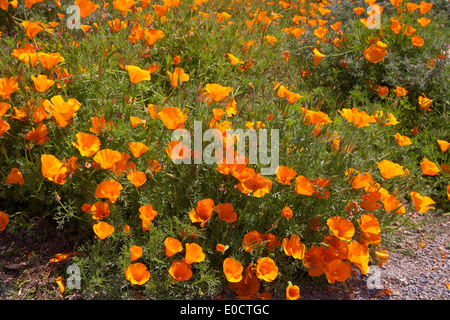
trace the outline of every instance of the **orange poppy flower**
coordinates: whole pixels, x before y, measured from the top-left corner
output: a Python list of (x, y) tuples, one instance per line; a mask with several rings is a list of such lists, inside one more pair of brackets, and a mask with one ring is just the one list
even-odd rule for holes
[(423, 160), (420, 164), (422, 172), (425, 175), (429, 175), (433, 176), (437, 175), (440, 171), (437, 165), (428, 159), (427, 158), (423, 158)]
[(377, 165), (384, 179), (390, 179), (394, 177), (395, 176), (401, 176), (405, 174), (405, 171), (404, 171), (402, 166), (393, 162), (386, 160), (382, 160), (381, 162), (377, 162)]
[(100, 6), (94, 3), (89, 0), (75, 0), (75, 5), (77, 5), (80, 11), (80, 17), (83, 18), (87, 17), (88, 16), (92, 13)]
[(172, 160), (172, 161), (176, 161), (185, 159), (189, 158), (191, 154), (190, 149), (188, 146), (179, 141), (172, 141), (168, 143), (168, 147), (165, 149), (167, 154)]
[(380, 192), (376, 191), (373, 192), (365, 193), (361, 195), (361, 199), (362, 199), (359, 204), (361, 208), (365, 209), (363, 210), (371, 211), (379, 209), (381, 206), (381, 204), (377, 202), (381, 199), (382, 195)]
[(163, 38), (165, 35), (163, 31), (154, 29), (145, 29), (144, 34), (145, 39), (147, 43), (149, 46), (153, 46), (156, 42), (157, 41)]
[(368, 247), (361, 245), (359, 242), (355, 241), (351, 241), (348, 247), (348, 258), (350, 262), (360, 269), (363, 275), (367, 274), (369, 268), (368, 264), (369, 262), (369, 254)]
[(263, 280), (267, 282), (272, 282), (278, 275), (278, 268), (273, 260), (269, 257), (265, 257), (257, 260), (257, 263), (255, 271), (256, 276), (261, 280)]
[(255, 197), (261, 197), (270, 192), (272, 188), (272, 181), (269, 179), (263, 176), (259, 173), (250, 175), (247, 179), (241, 181), (237, 186), (237, 187), (241, 192), (246, 194), (251, 193)]
[(439, 140), (438, 138), (437, 142), (440, 148), (440, 149), (442, 152), (446, 152), (450, 147), (450, 142), (448, 142), (444, 140)]
[(277, 169), (276, 174), (276, 178), (274, 179), (280, 183), (287, 185), (290, 185), (290, 181), (294, 178), (297, 173), (296, 171), (286, 166), (279, 166)]
[(388, 52), (386, 50), (388, 45), (380, 41), (378, 41), (375, 45), (371, 45), (369, 48), (365, 49), (363, 53), (366, 59), (372, 63), (377, 63), (383, 61)]
[(430, 107), (433, 101), (426, 97), (424, 93), (421, 94), (423, 95), (418, 97), (418, 102), (421, 110), (431, 111)]
[(142, 285), (147, 282), (150, 278), (151, 274), (147, 269), (147, 268), (144, 264), (140, 263), (135, 263), (137, 264), (131, 264), (126, 268), (125, 272), (125, 276), (127, 280), (136, 285)]
[(136, 84), (142, 81), (152, 80), (151, 79), (150, 72), (146, 70), (140, 68), (136, 66), (128, 65), (124, 68), (128, 71), (131, 83)]
[(316, 48), (314, 48), (313, 52), (314, 56), (314, 60), (313, 65), (316, 66), (317, 66), (318, 63), (323, 60), (325, 56)]
[(101, 168), (106, 170), (111, 169), (114, 165), (115, 164), (121, 160), (122, 160), (122, 155), (120, 152), (110, 149), (103, 149), (101, 150), (96, 152), (96, 153), (93, 159), (96, 163), (100, 164)]
[(367, 172), (360, 173), (355, 170), (356, 169), (350, 168), (345, 171), (345, 175), (349, 178), (349, 181), (352, 187), (352, 188), (357, 189), (365, 188), (366, 187), (373, 181), (373, 177)]
[(394, 137), (399, 146), (404, 146), (411, 145), (412, 143), (408, 136), (402, 136), (401, 134), (397, 133), (396, 133)]
[(158, 17), (160, 17), (160, 18), (164, 16), (166, 12), (168, 12), (170, 9), (171, 8), (165, 5), (153, 5), (153, 7)]
[(114, 0), (113, 3), (113, 7), (118, 10), (125, 14), (129, 11), (131, 7), (135, 5), (137, 2), (133, 0)]
[(286, 300), (298, 300), (300, 297), (300, 290), (298, 286), (297, 285), (293, 285), (290, 283), (289, 283), (286, 289)]
[(215, 250), (215, 251), (220, 253), (223, 254), (224, 254), (228, 247), (229, 246), (226, 246), (222, 244), (221, 245), (220, 243), (216, 245)]
[(38, 76), (36, 77), (32, 75), (31, 78), (33, 81), (35, 85), (37, 91), (41, 93), (45, 91), (52, 86), (55, 82), (52, 80), (47, 78), (47, 76), (45, 75), (38, 74)]
[(300, 241), (300, 237), (296, 234), (292, 234), (289, 238), (284, 238), (282, 242), (282, 246), (284, 251), (286, 255), (291, 256), (295, 259), (299, 259), (300, 260), (304, 258), (305, 252), (305, 245)]
[(304, 260), (303, 258), (303, 263), (308, 270), (308, 274), (313, 277), (317, 277), (321, 275), (324, 271), (326, 263), (325, 262), (324, 257), (325, 247), (321, 246), (311, 246), (305, 253)]
[(381, 266), (388, 261), (389, 257), (389, 253), (387, 251), (383, 250), (375, 250), (375, 255), (377, 258), (379, 263), (379, 267), (383, 267)]
[(229, 223), (235, 222), (237, 219), (237, 215), (235, 211), (234, 210), (234, 206), (230, 203), (226, 203), (224, 204), (219, 204), (216, 206), (219, 217), (222, 220)]
[(394, 195), (384, 195), (381, 200), (382, 204), (383, 202), (384, 210), (387, 212), (391, 212), (396, 209), (395, 213), (402, 214), (406, 213), (405, 212), (405, 208), (403, 206), (397, 199)]
[(421, 2), (419, 6), (420, 12), (422, 14), (424, 14), (431, 10), (431, 9), (433, 5), (433, 3), (429, 3), (422, 1)]
[(202, 247), (195, 243), (186, 243), (186, 248), (185, 257), (184, 261), (189, 264), (192, 264), (197, 262), (201, 262), (205, 260), (205, 255), (203, 252)]
[(417, 20), (422, 28), (423, 28), (431, 22), (431, 20), (425, 17), (422, 17), (418, 19)]
[(257, 277), (256, 278), (254, 267), (250, 265), (246, 267), (244, 272), (243, 277), (240, 282), (232, 283), (234, 282), (229, 283), (230, 289), (239, 297), (249, 299), (256, 299), (256, 295), (260, 288), (260, 283)]
[(32, 44), (26, 43), (23, 47), (19, 47), (13, 50), (11, 54), (12, 57), (16, 58), (30, 66), (30, 63), (33, 67), (36, 65), (38, 57), (36, 53), (36, 50)]
[(355, 232), (355, 229), (351, 221), (347, 219), (343, 218), (339, 216), (336, 216), (332, 217), (327, 220), (327, 224), (330, 229), (331, 230), (333, 235), (337, 237), (339, 239), (347, 241), (351, 241), (352, 238)]
[(447, 187), (447, 195), (449, 202), (450, 200), (450, 183)]
[(193, 223), (200, 222), (202, 228), (204, 227), (206, 222), (210, 219), (214, 209), (214, 202), (213, 200), (208, 198), (209, 199), (205, 199), (198, 202), (197, 203), (196, 209), (192, 209), (189, 214), (190, 218)]
[(60, 62), (64, 62), (66, 60), (58, 53), (50, 53), (38, 52), (37, 55), (38, 59), (44, 68), (48, 70), (52, 69), (56, 64)]
[(37, 128), (30, 131), (26, 134), (24, 138), (27, 140), (35, 142), (38, 145), (44, 145), (50, 138), (46, 135), (48, 135), (48, 131), (47, 126), (46, 126), (42, 123), (41, 122)]
[(369, 116), (365, 111), (360, 111), (356, 108), (349, 109), (345, 108), (341, 109), (343, 110), (338, 110), (342, 117), (348, 121), (346, 122), (353, 122), (354, 125), (358, 128), (369, 126), (370, 123), (372, 123), (376, 122), (376, 120), (373, 116)]
[(100, 148), (101, 143), (100, 139), (96, 136), (91, 134), (87, 134), (83, 132), (80, 132), (76, 134), (77, 142), (72, 142), (72, 145), (76, 147), (79, 151), (81, 155), (81, 156), (92, 157)]
[(8, 100), (10, 99), (10, 95), (18, 90), (18, 83), (16, 78), (15, 77), (12, 77), (8, 78), (4, 78), (0, 79), (0, 97), (1, 97)]
[(394, 91), (397, 97), (402, 97), (407, 95), (408, 93), (407, 89), (399, 86), (397, 86)]
[(91, 132), (95, 134), (100, 134), (102, 130), (109, 127), (110, 128), (114, 128), (115, 126), (114, 122), (111, 120), (107, 122), (106, 121), (104, 117), (100, 117), (97, 116), (89, 118), (91, 119), (92, 126), (90, 129)]
[(411, 37), (412, 45), (415, 47), (422, 47), (424, 44), (424, 39), (422, 38), (418, 35), (415, 35)]
[(67, 168), (62, 165), (64, 164), (54, 156), (49, 154), (41, 154), (41, 169), (43, 177), (57, 184), (63, 184), (66, 182), (66, 178)]
[(413, 202), (413, 204), (416, 210), (421, 213), (424, 213), (431, 209), (435, 209), (435, 207), (433, 207), (429, 206), (436, 203), (429, 197), (425, 196), (421, 196), (420, 193), (416, 192), (410, 192), (411, 197)]
[(164, 107), (158, 114), (158, 115), (168, 130), (181, 129), (183, 128), (187, 118), (187, 113), (183, 113), (183, 112), (180, 108), (174, 107)]
[(130, 257), (132, 261), (134, 261), (138, 259), (142, 256), (143, 252), (143, 248), (139, 246), (134, 246), (130, 247)]
[(77, 112), (81, 105), (76, 99), (70, 98), (66, 103), (63, 99), (61, 95), (53, 96), (50, 100), (45, 100), (42, 104), (45, 109), (50, 112), (60, 127), (66, 127), (73, 117), (75, 117)]
[(255, 230), (254, 230), (245, 234), (243, 238), (242, 245), (243, 249), (247, 252), (251, 252), (255, 246), (256, 246), (262, 242), (262, 236), (260, 232)]
[(314, 30), (314, 35), (316, 35), (319, 39), (323, 39), (328, 32), (328, 29), (322, 26)]
[(18, 183), (19, 185), (23, 185), (25, 182), (22, 175), (19, 170), (18, 168), (12, 168), (10, 172), (7, 177), (5, 185), (6, 184), (14, 184)]
[(24, 21), (22, 23), (23, 28), (24, 26), (26, 30), (26, 34), (29, 39), (34, 38), (34, 36), (43, 30), (45, 30), (40, 26), (40, 22)]
[(109, 216), (110, 214), (110, 210), (109, 205), (107, 202), (97, 201), (91, 207), (92, 218), (95, 220), (101, 220), (104, 218)]
[(133, 155), (133, 156), (137, 158), (139, 157), (149, 150), (149, 146), (148, 148), (145, 144), (138, 142), (129, 142), (128, 144), (130, 151)]
[(100, 240), (103, 240), (110, 236), (115, 230), (114, 226), (111, 225), (103, 221), (101, 221), (94, 225), (93, 224), (93, 229), (95, 233)]
[(120, 192), (123, 188), (121, 184), (117, 181), (113, 179), (109, 179), (100, 183), (97, 187), (95, 191), (95, 196), (98, 198), (106, 198), (114, 204), (120, 195)]
[(281, 216), (285, 217), (288, 221), (293, 215), (293, 211), (291, 210), (289, 206), (285, 206), (282, 210)]
[(144, 172), (140, 171), (132, 171), (127, 174), (127, 179), (132, 182), (133, 185), (137, 188), (143, 185), (147, 180), (146, 174)]
[(177, 67), (173, 73), (167, 71), (167, 73), (169, 76), (171, 83), (172, 87), (177, 87), (183, 82), (189, 81), (189, 75), (184, 72), (184, 70), (178, 67)]
[(182, 251), (183, 249), (182, 245), (180, 241), (172, 237), (167, 237), (164, 242), (165, 246), (165, 252), (167, 257), (170, 257), (177, 253)]
[(243, 270), (243, 265), (238, 261), (230, 257), (227, 257), (223, 262), (223, 271), (227, 280), (228, 281), (233, 283), (240, 282), (243, 278), (242, 274)]
[(314, 191), (313, 186), (309, 180), (305, 177), (301, 175), (299, 175), (296, 179), (296, 181), (295, 192), (299, 194), (304, 195), (310, 196), (314, 194)]
[(212, 84), (208, 84), (205, 86), (206, 94), (207, 96), (213, 100), (213, 101), (218, 102), (229, 96), (229, 94), (233, 89), (230, 87), (223, 87), (223, 86), (219, 84), (214, 83)]
[(351, 262), (340, 260), (342, 259), (334, 259), (329, 263), (325, 266), (324, 271), (326, 275), (328, 282), (332, 284), (336, 281), (343, 282), (348, 279), (351, 275), (352, 267), (350, 263)]
[(139, 208), (140, 213), (139, 217), (142, 221), (142, 230), (144, 231), (148, 231), (151, 224), (154, 219), (158, 213), (157, 211), (153, 209), (152, 205), (144, 205)]
[(281, 244), (277, 239), (277, 238), (274, 234), (270, 233), (266, 233), (262, 235), (262, 242), (266, 248), (270, 251), (274, 251), (276, 247), (281, 245)]
[(10, 108), (12, 106), (9, 103), (5, 102), (0, 102), (0, 118), (3, 117)]
[(234, 65), (240, 64), (244, 64), (244, 61), (239, 60), (239, 59), (232, 54), (228, 53), (227, 54), (227, 55), (231, 64)]
[(10, 129), (10, 125), (7, 122), (0, 118), (0, 137), (7, 131)]
[(143, 120), (145, 123), (145, 120), (138, 118), (140, 117), (130, 116), (130, 120), (132, 127), (135, 127), (142, 123), (143, 123)]
[(169, 273), (175, 280), (180, 281), (184, 281), (189, 280), (192, 276), (191, 265), (187, 263), (183, 260), (174, 260), (169, 270)]
[(0, 231), (4, 231), (5, 230), (7, 225), (9, 222), (9, 215), (2, 211), (0, 211)]

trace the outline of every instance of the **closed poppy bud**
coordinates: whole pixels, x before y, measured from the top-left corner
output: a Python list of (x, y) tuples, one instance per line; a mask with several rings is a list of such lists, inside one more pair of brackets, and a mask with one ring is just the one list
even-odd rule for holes
[(133, 284), (139, 285), (143, 285), (145, 283), (149, 280), (151, 275), (147, 268), (144, 264), (140, 263), (135, 263), (137, 264), (130, 264), (125, 271), (125, 275), (127, 280), (128, 280)]
[(243, 265), (238, 261), (230, 257), (229, 257), (224, 260), (223, 265), (223, 271), (226, 277), (227, 281), (236, 283), (242, 280)]
[(134, 261), (138, 259), (142, 256), (143, 252), (143, 248), (139, 246), (134, 246), (130, 247), (130, 256), (132, 261)]
[(297, 285), (293, 285), (290, 283), (289, 283), (286, 289), (286, 300), (298, 300), (300, 297), (300, 290), (298, 286)]
[(437, 142), (442, 152), (446, 152), (450, 147), (450, 143), (444, 140), (439, 140), (438, 138)]
[(95, 233), (100, 240), (104, 240), (105, 239), (113, 233), (115, 229), (113, 226), (103, 221), (101, 221), (99, 222), (93, 226), (93, 229)]
[(183, 249), (182, 245), (180, 241), (172, 237), (167, 237), (164, 242), (165, 246), (165, 252), (167, 257), (170, 257), (177, 253), (182, 251)]
[(224, 254), (226, 250), (229, 247), (222, 244), (217, 244), (215, 248), (216, 252), (218, 252)]
[(63, 294), (65, 290), (64, 280), (61, 276), (57, 278), (56, 277), (55, 281), (58, 285), (60, 289), (60, 294)]

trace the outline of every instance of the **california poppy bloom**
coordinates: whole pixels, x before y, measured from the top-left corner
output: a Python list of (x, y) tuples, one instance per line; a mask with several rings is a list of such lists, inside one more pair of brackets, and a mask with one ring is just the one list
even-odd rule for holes
[(205, 260), (205, 255), (203, 252), (202, 247), (195, 243), (186, 243), (186, 248), (185, 257), (184, 261), (189, 264), (192, 264), (197, 262), (201, 262)]
[(299, 175), (296, 179), (296, 181), (295, 192), (299, 194), (304, 195), (310, 196), (314, 194), (314, 191), (313, 186), (309, 180), (305, 177), (301, 175)]
[(134, 263), (136, 264), (131, 264), (127, 267), (125, 271), (125, 275), (126, 279), (130, 281), (133, 284), (138, 285), (142, 285), (147, 282), (150, 278), (151, 275), (147, 268), (144, 264), (140, 263)]
[(404, 146), (411, 145), (412, 143), (408, 136), (402, 136), (401, 134), (397, 133), (396, 133), (394, 137), (399, 146)]
[(204, 227), (206, 222), (210, 219), (214, 209), (214, 201), (211, 199), (203, 199), (205, 200), (198, 201), (197, 204), (196, 209), (192, 209), (189, 214), (190, 218), (193, 223), (200, 222), (202, 228)]
[(332, 217), (327, 220), (327, 224), (330, 229), (331, 230), (333, 235), (337, 237), (339, 239), (347, 241), (351, 241), (352, 238), (355, 232), (355, 229), (351, 221), (347, 219), (343, 218), (339, 216), (336, 216)]
[(45, 100), (42, 104), (45, 109), (49, 111), (56, 121), (59, 126), (63, 128), (66, 127), (73, 117), (75, 117), (77, 112), (82, 105), (75, 99), (69, 98), (67, 102), (63, 100), (62, 95), (58, 95), (53, 97), (49, 100)]
[(237, 214), (234, 210), (234, 206), (230, 203), (226, 203), (222, 204), (218, 204), (216, 207), (219, 218), (224, 221), (230, 223), (235, 222), (237, 219)]
[(140, 171), (132, 171), (127, 174), (127, 179), (132, 182), (133, 185), (137, 188), (143, 185), (147, 180), (146, 174), (144, 172)]
[(280, 183), (287, 185), (290, 185), (290, 181), (295, 177), (296, 173), (297, 175), (296, 171), (286, 166), (279, 166), (277, 169), (276, 174), (276, 178), (274, 179)]
[(31, 39), (35, 37), (34, 36), (43, 30), (45, 29), (41, 27), (39, 22), (25, 21), (23, 21), (22, 24), (25, 28), (27, 37)]
[(308, 274), (313, 277), (317, 277), (323, 274), (326, 263), (324, 259), (325, 246), (311, 246), (305, 253), (304, 260), (303, 258), (303, 263), (308, 270)]
[(97, 201), (91, 207), (92, 218), (95, 220), (101, 220), (104, 218), (109, 216), (110, 214), (110, 210), (109, 205), (107, 202)]
[(133, 0), (114, 0), (113, 3), (114, 8), (120, 11), (124, 14), (125, 14), (129, 11), (132, 6), (134, 6), (137, 2)]
[(366, 59), (372, 63), (377, 63), (383, 61), (388, 52), (386, 50), (388, 45), (380, 41), (378, 41), (375, 45), (371, 45), (369, 48), (365, 49), (363, 53)]
[(103, 221), (101, 221), (99, 222), (93, 226), (93, 229), (95, 233), (100, 240), (103, 240), (110, 236), (114, 231), (115, 230), (114, 226), (111, 225)]
[(341, 260), (342, 259), (334, 259), (329, 263), (325, 265), (324, 271), (326, 275), (327, 279), (329, 283), (335, 283), (335, 281), (343, 282), (348, 279), (351, 275), (352, 268), (350, 262)]
[(114, 164), (118, 162), (122, 159), (122, 155), (120, 152), (110, 149), (103, 149), (101, 150), (96, 152), (96, 153), (93, 159), (96, 163), (100, 164), (101, 168), (106, 170), (111, 169), (114, 165)]
[(396, 210), (395, 213), (401, 214), (405, 214), (405, 209), (401, 203), (401, 202), (397, 200), (397, 198), (393, 195), (387, 194), (389, 195), (384, 195), (381, 200), (382, 204), (383, 202), (384, 209), (387, 213), (394, 211), (392, 210)]
[(368, 267), (369, 259), (369, 254), (368, 247), (361, 245), (359, 242), (355, 241), (351, 241), (348, 247), (348, 258), (350, 262), (360, 269), (362, 274), (367, 274), (369, 266)]
[(289, 206), (285, 206), (282, 210), (281, 216), (285, 217), (288, 221), (293, 215), (293, 211), (291, 210)]
[(158, 114), (158, 115), (166, 127), (170, 130), (178, 129), (182, 129), (187, 118), (187, 113), (184, 113), (180, 108), (174, 107), (164, 107)]
[(228, 281), (234, 283), (241, 281), (243, 277), (242, 275), (243, 269), (243, 265), (238, 261), (230, 257), (227, 257), (223, 262), (223, 271), (227, 280)]
[(149, 46), (153, 46), (156, 42), (157, 41), (163, 38), (165, 35), (163, 31), (154, 29), (145, 29), (144, 34), (145, 39), (147, 43)]
[(423, 95), (418, 97), (418, 102), (421, 110), (431, 111), (430, 107), (433, 101), (426, 97), (424, 93), (421, 94)]
[(286, 289), (286, 300), (298, 300), (300, 297), (300, 290), (298, 286), (297, 285), (293, 285), (290, 283), (289, 283)]
[(377, 191), (372, 191), (374, 192), (368, 192), (361, 195), (361, 200), (359, 204), (361, 208), (365, 209), (363, 210), (371, 211), (379, 209), (381, 206), (381, 204), (377, 202), (381, 199), (382, 195), (381, 193)]
[(120, 192), (123, 188), (121, 184), (117, 181), (113, 179), (109, 179), (100, 183), (97, 187), (95, 191), (95, 196), (98, 198), (106, 198), (114, 204), (120, 195)]
[(7, 131), (10, 129), (10, 125), (7, 122), (0, 118), (0, 137)]
[(186, 145), (185, 145), (180, 141), (172, 141), (168, 143), (168, 147), (165, 149), (166, 153), (172, 160), (172, 161), (176, 161), (186, 159), (190, 157), (191, 155), (190, 148)]
[(172, 237), (167, 237), (164, 242), (165, 248), (165, 252), (167, 257), (170, 257), (177, 253), (182, 251), (183, 249), (182, 245), (180, 241)]
[(52, 53), (37, 52), (37, 56), (39, 61), (45, 69), (50, 70), (57, 64), (61, 62), (64, 62), (65, 60), (58, 52)]
[(36, 78), (33, 74), (31, 77), (32, 81), (33, 80), (36, 90), (37, 91), (41, 93), (45, 91), (51, 87), (55, 82), (52, 80), (47, 78), (47, 76), (45, 75), (38, 74), (38, 75)]
[(254, 299), (256, 299), (256, 295), (260, 288), (260, 284), (259, 280), (255, 274), (255, 269), (252, 265), (248, 265), (243, 274), (241, 281), (235, 283), (233, 282), (229, 283), (230, 289), (239, 297)]
[(101, 143), (100, 139), (96, 136), (91, 134), (87, 134), (83, 132), (80, 132), (76, 134), (77, 142), (72, 142), (72, 145), (76, 147), (79, 151), (82, 157), (83, 156), (90, 157), (94, 155), (100, 148)]
[(18, 168), (12, 168), (10, 172), (7, 177), (5, 184), (13, 184), (18, 183), (19, 185), (23, 185), (25, 182), (22, 175), (19, 170)]
[(286, 255), (291, 256), (295, 259), (299, 259), (300, 260), (304, 258), (305, 252), (305, 245), (300, 241), (300, 237), (296, 234), (292, 234), (290, 238), (284, 238), (282, 242), (282, 246), (284, 251)]
[(173, 260), (171, 266), (169, 270), (169, 273), (175, 280), (180, 281), (184, 281), (189, 280), (192, 276), (191, 265), (182, 260), (176, 261), (178, 260)]
[(437, 139), (437, 142), (442, 152), (446, 152), (450, 147), (450, 142), (444, 141), (446, 140), (441, 140)]
[(261, 243), (262, 241), (262, 236), (260, 232), (255, 230), (254, 230), (245, 234), (243, 238), (242, 245), (243, 249), (247, 252), (251, 252), (255, 246)]
[(139, 246), (134, 246), (130, 247), (130, 257), (132, 261), (134, 261), (138, 259), (142, 256), (143, 252), (143, 248)]
[(425, 17), (420, 17), (422, 18), (418, 18), (417, 20), (422, 28), (423, 28), (431, 22), (431, 20)]
[(317, 66), (317, 64), (321, 61), (322, 61), (325, 56), (316, 48), (314, 48), (313, 52), (314, 56), (314, 60), (313, 65), (316, 66)]
[(142, 81), (152, 80), (151, 79), (150, 72), (146, 70), (140, 68), (136, 66), (129, 65), (124, 68), (128, 71), (130, 80), (131, 83), (136, 84)]
[(273, 260), (269, 257), (265, 257), (257, 260), (257, 263), (255, 271), (256, 276), (260, 279), (268, 282), (272, 282), (278, 275), (278, 268)]
[(437, 165), (428, 159), (427, 158), (423, 158), (423, 160), (420, 164), (422, 171), (423, 174), (425, 175), (429, 175), (433, 176), (437, 175), (440, 171)]
[(66, 178), (67, 168), (62, 165), (64, 164), (54, 156), (49, 154), (41, 154), (41, 169), (43, 177), (57, 184), (63, 184), (66, 182)]
[(87, 17), (88, 16), (92, 13), (100, 6), (94, 3), (89, 0), (75, 0), (75, 5), (77, 5), (80, 11), (80, 17), (83, 18)]
[(413, 204), (416, 210), (421, 213), (424, 213), (431, 209), (435, 209), (435, 207), (433, 207), (429, 206), (436, 203), (429, 197), (425, 196), (421, 196), (420, 193), (416, 192), (410, 192), (411, 197), (413, 202)]
[(18, 90), (18, 81), (16, 77), (11, 77), (9, 78), (1, 78), (0, 81), (0, 97), (1, 97), (8, 100), (10, 99), (10, 95)]
[(9, 215), (6, 213), (2, 211), (0, 211), (0, 231), (4, 231), (5, 230), (7, 225), (9, 222)]
[(189, 75), (184, 72), (184, 70), (178, 67), (177, 67), (173, 73), (167, 71), (167, 73), (169, 76), (171, 83), (172, 87), (177, 87), (183, 82), (189, 81)]
[(208, 84), (205, 86), (206, 94), (209, 98), (210, 97), (213, 101), (218, 102), (229, 96), (229, 94), (233, 89), (230, 87), (223, 87), (223, 86), (219, 84), (214, 83), (212, 84)]
[(401, 176), (405, 174), (405, 171), (404, 171), (402, 166), (393, 162), (386, 160), (382, 160), (381, 162), (377, 162), (377, 165), (380, 171), (380, 172), (384, 179), (390, 179), (394, 177), (395, 176)]
[(139, 208), (140, 213), (139, 217), (142, 221), (142, 230), (144, 231), (148, 231), (151, 224), (154, 219), (158, 213), (156, 210), (154, 210), (152, 205), (144, 205)]

